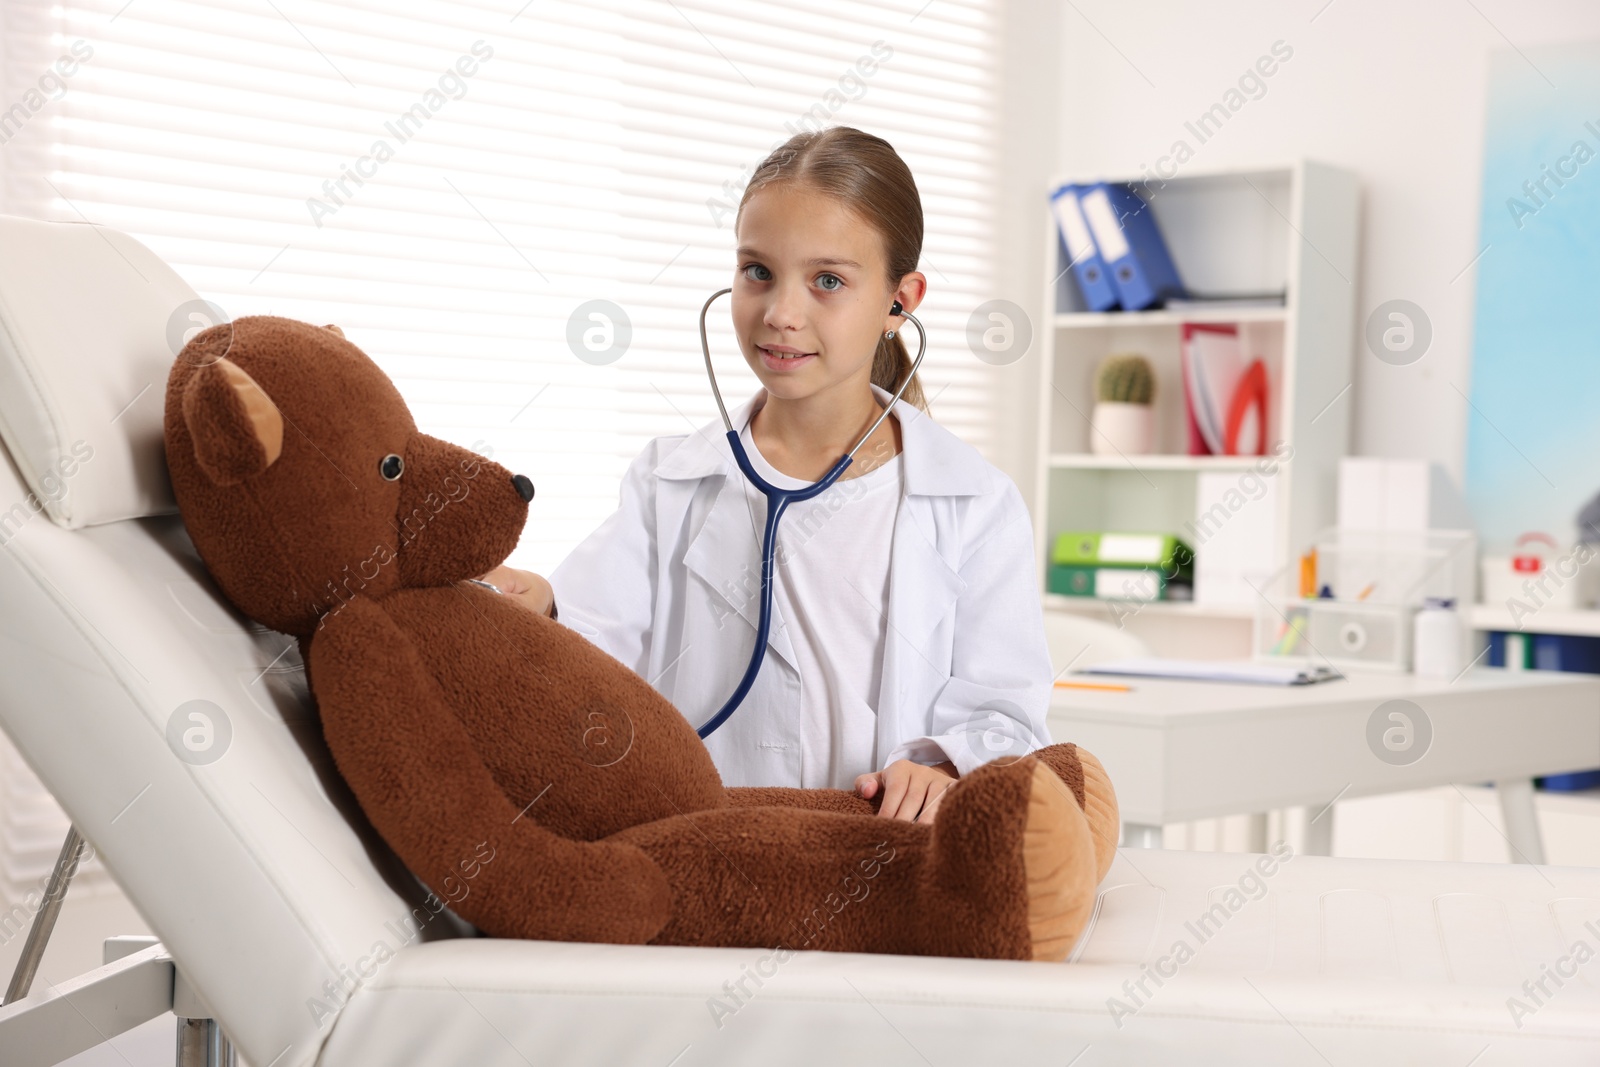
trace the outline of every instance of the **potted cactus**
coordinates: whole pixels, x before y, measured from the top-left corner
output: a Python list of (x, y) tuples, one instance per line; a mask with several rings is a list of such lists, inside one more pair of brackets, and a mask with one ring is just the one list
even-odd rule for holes
[(1111, 354), (1100, 363), (1096, 378), (1096, 399), (1091, 420), (1090, 447), (1094, 454), (1145, 454), (1151, 451), (1154, 440), (1154, 419), (1152, 403), (1154, 392), (1154, 374), (1148, 361), (1141, 354)]

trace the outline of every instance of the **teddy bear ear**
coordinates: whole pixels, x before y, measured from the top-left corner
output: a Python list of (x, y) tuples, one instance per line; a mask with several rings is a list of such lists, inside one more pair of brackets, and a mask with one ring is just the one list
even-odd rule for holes
[(198, 370), (184, 388), (182, 409), (199, 467), (216, 485), (231, 486), (266, 470), (282, 455), (283, 421), (281, 413), (259, 384), (244, 370), (226, 358), (220, 358)]
[(344, 339), (345, 336), (341, 328), (334, 324), (327, 324), (323, 326), (323, 328), (332, 332)]

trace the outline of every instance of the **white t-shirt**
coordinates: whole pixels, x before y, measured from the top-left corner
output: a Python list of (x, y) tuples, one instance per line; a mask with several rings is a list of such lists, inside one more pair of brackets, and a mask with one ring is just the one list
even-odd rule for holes
[[(878, 770), (876, 749), (877, 703), (885, 646), (892, 533), (903, 490), (903, 457), (897, 454), (868, 473), (838, 481), (816, 497), (787, 506), (779, 523), (775, 547), (773, 628), (786, 627), (801, 677), (801, 788), (852, 788), (857, 775)], [(781, 488), (802, 488), (812, 483), (777, 472), (761, 454), (746, 424), (740, 436), (753, 467), (768, 483)], [(742, 477), (759, 536), (766, 517), (766, 498)], [(864, 446), (855, 459), (858, 464), (870, 453)]]

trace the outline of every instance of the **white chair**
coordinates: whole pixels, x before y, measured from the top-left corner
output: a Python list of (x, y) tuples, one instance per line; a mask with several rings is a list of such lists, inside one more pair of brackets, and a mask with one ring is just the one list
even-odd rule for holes
[(1149, 646), (1143, 641), (1127, 631), (1100, 620), (1066, 610), (1046, 607), (1044, 611), (1045, 631), (1053, 666), (1058, 673), (1070, 670), (1082, 670), (1108, 661), (1152, 655)]
[[(1492, 1044), (1487, 1062), (1593, 1063), (1600, 1048), (1600, 993), (1573, 978), (1518, 1016), (1506, 1003), (1600, 929), (1600, 871), (1559, 867), (1379, 862), (1297, 857), (1265, 874), (1265, 856), (1121, 850), (1069, 965), (804, 952), (782, 962), (771, 952), (536, 942), (477, 937), (446, 910), (434, 916), (419, 885), (373, 835), (328, 762), (293, 641), (243, 621), (222, 600), (193, 551), (163, 483), (159, 432), (169, 316), (194, 294), (144, 246), (111, 230), (0, 218), (0, 723), (161, 940), (80, 979), (36, 991), (0, 1009), (0, 1057), (8, 1067), (44, 1067), (169, 1010), (198, 1023), (188, 1062), (226, 1061), (219, 1029), (253, 1067), (437, 1064), (513, 1067), (526, 1064), (1070, 1063), (1089, 1045), (1088, 1064), (1278, 1064), (1294, 1062), (1467, 1063)], [(48, 473), (76, 441), (94, 450), (61, 487)], [(212, 721), (211, 739), (182, 736), (195, 711)], [(40, 492), (58, 494), (45, 515), (33, 513)], [(1193, 958), (1173, 959), (1185, 939)]]

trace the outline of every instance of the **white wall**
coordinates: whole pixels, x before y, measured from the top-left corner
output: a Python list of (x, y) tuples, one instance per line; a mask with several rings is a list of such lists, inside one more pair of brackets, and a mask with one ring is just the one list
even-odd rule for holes
[[(1267, 163), (1304, 156), (1352, 169), (1364, 184), (1354, 389), (1348, 394), (1354, 454), (1437, 459), (1459, 482), (1465, 455), (1475, 271), (1468, 268), (1477, 255), (1483, 118), (1489, 50), (1600, 38), (1600, 3), (1546, 0), (1209, 0), (1205, 4), (1160, 0), (1073, 0), (1060, 11), (1060, 100), (1055, 163), (1060, 173), (1140, 172), (1183, 138), (1194, 148), (1193, 169)], [(1417, 302), (1431, 318), (1435, 339), (1422, 360), (1404, 368), (1381, 363), (1361, 344), (1359, 330), (1373, 307), (1395, 297)], [(1293, 49), (1258, 99), (1250, 99), (1203, 145), (1185, 129), (1280, 39)]]
[(1032, 319), (1033, 339), (1030, 350), (1013, 365), (991, 368), (1001, 383), (989, 460), (1012, 477), (1031, 507), (1037, 459), (1038, 386), (1043, 330), (1048, 328), (1050, 311), (1044, 304), (1045, 216), (1047, 189), (1057, 169), (1056, 131), (1060, 123), (1061, 84), (1059, 43), (1065, 8), (1058, 0), (1003, 0), (1001, 7), (998, 95), (1000, 123), (996, 139), (1001, 158), (997, 242), (996, 298), (1008, 299), (1023, 308)]

